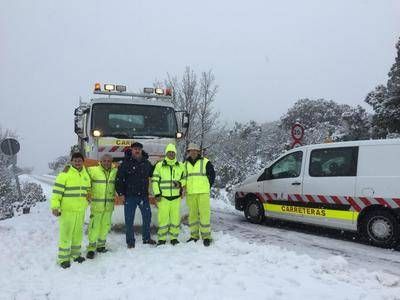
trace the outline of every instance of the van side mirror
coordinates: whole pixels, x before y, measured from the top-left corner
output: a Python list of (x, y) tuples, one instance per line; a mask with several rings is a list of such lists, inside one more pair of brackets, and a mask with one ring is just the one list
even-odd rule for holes
[(272, 178), (271, 174), (271, 170), (270, 168), (266, 168), (264, 171), (257, 180), (258, 181), (263, 181), (268, 180)]

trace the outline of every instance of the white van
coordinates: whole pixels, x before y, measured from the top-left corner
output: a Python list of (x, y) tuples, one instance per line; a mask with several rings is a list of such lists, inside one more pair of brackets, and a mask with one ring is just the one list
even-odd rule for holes
[(272, 162), (260, 173), (250, 177), (235, 187), (235, 208), (244, 212), (246, 218), (253, 223), (259, 223), (266, 217), (276, 218), (353, 231), (357, 231), (369, 240), (371, 244), (383, 247), (392, 247), (399, 243), (400, 237), (400, 139), (355, 141), (302, 146), (288, 151)]

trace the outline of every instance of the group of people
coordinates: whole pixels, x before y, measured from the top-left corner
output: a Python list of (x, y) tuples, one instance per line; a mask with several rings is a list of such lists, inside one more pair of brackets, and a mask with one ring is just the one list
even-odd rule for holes
[[(51, 205), (52, 213), (59, 218), (59, 229), (58, 262), (62, 268), (69, 268), (72, 260), (81, 264), (85, 259), (81, 253), (83, 230), (86, 209), (90, 203), (90, 220), (88, 230), (88, 242), (86, 258), (93, 259), (97, 253), (107, 252), (106, 243), (107, 236), (111, 228), (111, 220), (114, 207), (114, 200), (117, 195), (124, 204), (124, 210), (126, 234), (126, 243), (128, 248), (135, 248), (134, 220), (136, 208), (139, 207), (142, 217), (142, 238), (143, 244), (158, 245), (166, 244), (168, 237), (172, 246), (179, 243), (180, 224), (181, 220), (180, 207), (182, 196), (185, 195), (189, 213), (190, 238), (186, 242), (196, 242), (201, 238), (205, 247), (209, 246), (212, 240), (211, 236), (210, 215), (210, 189), (215, 179), (215, 172), (212, 163), (206, 158), (202, 156), (198, 145), (190, 143), (187, 149), (187, 157), (184, 162), (177, 161), (177, 150), (175, 144), (168, 144), (165, 149), (165, 158), (159, 161), (153, 166), (148, 159), (148, 154), (144, 151), (141, 143), (135, 141), (125, 153), (125, 157), (117, 169), (114, 165), (112, 157), (107, 154), (102, 156), (98, 165), (89, 168), (84, 167), (84, 156), (79, 153), (72, 154), (70, 163), (56, 178), (51, 199)], [(158, 210), (158, 221), (157, 242), (151, 238), (150, 230), (151, 220), (151, 211), (149, 199), (149, 190), (150, 184)]]

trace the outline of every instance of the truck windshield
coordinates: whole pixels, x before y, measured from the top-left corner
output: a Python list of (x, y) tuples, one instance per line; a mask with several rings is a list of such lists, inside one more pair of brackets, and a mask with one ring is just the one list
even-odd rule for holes
[(177, 124), (174, 110), (170, 107), (154, 106), (148, 105), (99, 103), (92, 106), (92, 119), (91, 124), (92, 130), (96, 129), (101, 131), (103, 136), (111, 136), (119, 138), (132, 138), (140, 136), (145, 137), (175, 137), (177, 130)]

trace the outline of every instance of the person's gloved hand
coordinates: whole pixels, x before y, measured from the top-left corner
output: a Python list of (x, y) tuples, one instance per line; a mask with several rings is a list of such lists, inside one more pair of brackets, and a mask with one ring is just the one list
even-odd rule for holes
[(58, 210), (60, 209), (52, 209), (52, 214), (57, 217), (59, 217), (61, 214), (62, 213)]

